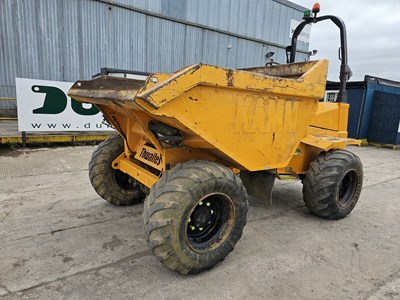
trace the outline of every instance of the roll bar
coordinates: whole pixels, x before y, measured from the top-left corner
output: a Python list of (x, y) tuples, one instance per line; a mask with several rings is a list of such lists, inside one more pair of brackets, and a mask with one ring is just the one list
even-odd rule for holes
[(339, 60), (341, 61), (339, 79), (340, 79), (339, 92), (337, 102), (347, 103), (347, 98), (346, 83), (350, 78), (352, 76), (352, 72), (348, 64), (347, 39), (346, 28), (343, 20), (335, 16), (329, 15), (318, 17), (316, 16), (319, 11), (319, 6), (314, 5), (312, 12), (315, 14), (312, 17), (310, 13), (307, 16), (307, 10), (303, 19), (304, 21), (298, 25), (294, 31), (292, 38), (291, 45), (286, 48), (287, 53), (290, 53), (287, 62), (291, 63), (295, 62), (295, 58), (297, 45), (297, 39), (300, 33), (301, 33), (305, 26), (312, 23), (316, 23), (321, 21), (330, 20), (340, 29), (340, 41), (341, 45), (339, 49)]

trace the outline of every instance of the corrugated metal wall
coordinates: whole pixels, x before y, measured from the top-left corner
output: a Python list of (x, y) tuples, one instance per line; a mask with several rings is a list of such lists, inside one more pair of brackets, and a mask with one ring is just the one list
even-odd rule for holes
[[(275, 52), (274, 61), (285, 62), (284, 46), (290, 44), (289, 33), (291, 19), (301, 20), (303, 8), (285, 0), (122, 0), (0, 0), (0, 97), (15, 97), (15, 77), (20, 77), (64, 81), (72, 81), (89, 78), (102, 67), (109, 67), (151, 72), (172, 72), (190, 64), (201, 62), (235, 68), (263, 65), (267, 60), (264, 53), (271, 51)], [(299, 41), (299, 50), (308, 51), (308, 44)], [(0, 106), (9, 105), (9, 101), (0, 101)], [(301, 54), (298, 59), (303, 61), (307, 55)]]

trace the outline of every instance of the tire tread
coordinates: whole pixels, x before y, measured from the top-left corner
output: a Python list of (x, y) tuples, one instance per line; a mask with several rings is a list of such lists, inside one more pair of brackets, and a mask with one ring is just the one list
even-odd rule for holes
[[(211, 267), (225, 258), (221, 258), (216, 261), (211, 260), (207, 266), (199, 266), (196, 261), (191, 265), (183, 261), (174, 248), (171, 226), (175, 222), (180, 222), (173, 218), (174, 212), (180, 205), (183, 197), (189, 194), (193, 197), (195, 188), (206, 180), (215, 180), (223, 178), (235, 181), (237, 187), (236, 194), (246, 194), (245, 207), (237, 207), (245, 211), (242, 217), (246, 218), (248, 206), (247, 201), (247, 193), (239, 177), (233, 174), (231, 170), (223, 166), (213, 162), (198, 160), (192, 160), (185, 163), (179, 163), (172, 169), (163, 174), (160, 180), (154, 184), (144, 204), (143, 221), (146, 241), (150, 249), (162, 263), (170, 269), (183, 274), (191, 273), (196, 274)], [(224, 245), (229, 245), (228, 253), (232, 251), (237, 241), (242, 235), (243, 226), (237, 233), (238, 239)], [(186, 184), (190, 182), (190, 188)]]
[(124, 151), (124, 141), (120, 135), (112, 135), (102, 142), (99, 145), (93, 153), (89, 165), (89, 178), (94, 189), (100, 197), (111, 203), (119, 206), (124, 205), (132, 205), (141, 202), (145, 195), (139, 190), (128, 191), (123, 189), (111, 180), (112, 173), (111, 162)]
[[(358, 156), (351, 152), (346, 150), (330, 150), (319, 155), (311, 162), (303, 180), (303, 199), (308, 209), (315, 214), (328, 219), (339, 219), (344, 217), (351, 212), (359, 198), (362, 186), (362, 165)], [(350, 203), (351, 207), (347, 209), (341, 209), (336, 200), (337, 195), (336, 188), (338, 183), (342, 178), (343, 169), (346, 168), (354, 163), (358, 175), (357, 180), (357, 188)]]

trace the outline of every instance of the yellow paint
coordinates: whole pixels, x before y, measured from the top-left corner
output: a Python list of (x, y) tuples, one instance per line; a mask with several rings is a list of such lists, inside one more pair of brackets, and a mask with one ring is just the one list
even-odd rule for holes
[(328, 151), (332, 149), (341, 149), (345, 148), (346, 145), (360, 145), (361, 142), (357, 140), (330, 136), (316, 135), (308, 135), (302, 139), (302, 143), (318, 148), (324, 151)]
[[(196, 148), (198, 140), (193, 143), (189, 138), (194, 135), (207, 142), (209, 148), (205, 148), (207, 153), (213, 152), (234, 167), (244, 168), (252, 171), (276, 168), (287, 165), (301, 139), (307, 131), (307, 127), (313, 118), (318, 106), (318, 99), (324, 96), (327, 67), (327, 60), (307, 64), (308, 69), (304, 69), (304, 75), (298, 79), (288, 79), (243, 71), (231, 70), (205, 65), (194, 65), (172, 75), (166, 80), (157, 84), (151, 83), (151, 78), (160, 76), (156, 73), (148, 79), (145, 86), (136, 93), (135, 102), (151, 115), (161, 121), (177, 128), (188, 137), (184, 142), (186, 146)], [(150, 81), (152, 86), (147, 88)]]
[(128, 174), (137, 180), (145, 185), (150, 188), (154, 184), (158, 181), (159, 177), (157, 176), (130, 160), (125, 157), (124, 153), (123, 152), (117, 159), (113, 161), (112, 166), (115, 169), (119, 169), (123, 172)]
[[(69, 92), (76, 100), (96, 104), (116, 129), (125, 139), (125, 151), (117, 160), (118, 168), (127, 173), (148, 187), (158, 180), (158, 177), (139, 165), (146, 164), (162, 172), (179, 163), (194, 159), (202, 159), (216, 161), (229, 167), (236, 172), (244, 169), (252, 171), (271, 169), (276, 169), (280, 178), (295, 178), (306, 171), (310, 162), (321, 152), (344, 147), (348, 144), (358, 144), (355, 140), (347, 139), (347, 126), (348, 104), (328, 103), (318, 102), (324, 95), (328, 64), (326, 60), (269, 67), (254, 68), (243, 70), (234, 70), (200, 64), (189, 66), (173, 74), (156, 73), (149, 76), (145, 82), (131, 86), (128, 79), (113, 78), (95, 79), (91, 81), (80, 81), (81, 87), (75, 84)], [(170, 147), (158, 141), (155, 134), (148, 129), (148, 123), (158, 121), (177, 129), (183, 138), (183, 144)], [(139, 156), (143, 149), (157, 155), (162, 156), (162, 163), (156, 165)], [(115, 84), (120, 90), (111, 88)]]
[(346, 132), (347, 130), (348, 112), (349, 108), (349, 104), (345, 103), (320, 102), (314, 119), (310, 125), (315, 127), (327, 129), (335, 131), (341, 131)]
[(393, 150), (397, 150), (398, 146), (399, 145), (393, 144), (386, 144), (370, 142), (368, 143), (371, 147), (372, 146), (379, 148), (389, 148)]
[(334, 149), (343, 149), (348, 145), (360, 145), (362, 141), (353, 139), (347, 138), (347, 126), (349, 105), (340, 103), (319, 102), (316, 114), (308, 129), (306, 134), (302, 139), (300, 144), (296, 152), (299, 155), (294, 155), (286, 167), (280, 168), (278, 170), (278, 174), (303, 174), (307, 171), (309, 163), (319, 154), (324, 151), (328, 151)]

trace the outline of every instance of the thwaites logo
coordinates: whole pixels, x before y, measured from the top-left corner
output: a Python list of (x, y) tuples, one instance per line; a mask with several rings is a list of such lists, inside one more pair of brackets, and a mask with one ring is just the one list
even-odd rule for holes
[(141, 158), (142, 161), (148, 163), (153, 166), (159, 169), (160, 165), (162, 168), (162, 154), (157, 152), (158, 151), (149, 147), (143, 146), (139, 154), (139, 157), (137, 158)]

